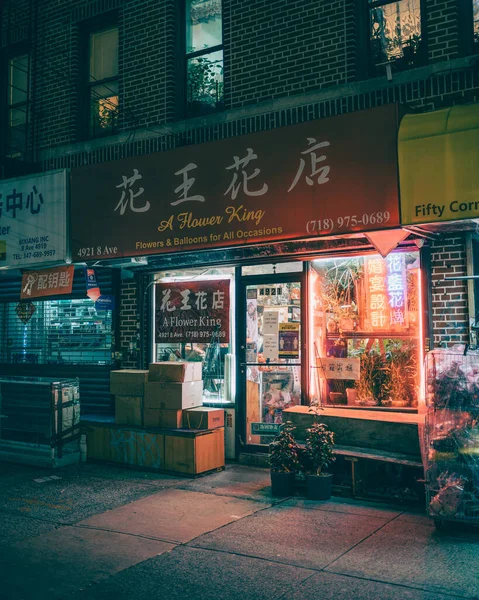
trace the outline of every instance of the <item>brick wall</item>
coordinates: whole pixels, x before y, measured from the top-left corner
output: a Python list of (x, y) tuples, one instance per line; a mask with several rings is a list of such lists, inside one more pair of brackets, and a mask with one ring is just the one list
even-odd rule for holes
[(136, 281), (130, 280), (124, 280), (121, 282), (120, 303), (120, 317), (119, 328), (120, 350), (123, 355), (121, 368), (138, 368), (138, 356), (137, 352), (138, 340), (138, 335), (137, 298), (137, 286)]
[[(175, 130), (162, 127), (173, 122), (181, 112), (182, 98), (178, 97), (177, 79), (181, 74), (177, 53), (179, 40), (176, 5), (179, 0), (45, 0), (36, 16), (36, 27), (30, 27), (34, 14), (28, 19), (30, 0), (4, 0), (3, 23), (3, 44), (24, 37), (31, 28), (32, 51), (35, 56), (35, 85), (34, 104), (36, 147), (44, 158), (50, 148), (68, 148), (56, 162), (44, 161), (43, 168), (48, 169), (96, 162), (281, 126), (396, 101), (413, 110), (431, 110), (459, 102), (473, 102), (479, 99), (479, 73), (474, 64), (453, 68), (447, 61), (458, 57), (459, 23), (458, 0), (427, 0), (427, 34), (430, 65), (445, 63), (440, 73), (415, 71), (395, 75), (391, 83), (382, 77), (355, 83), (362, 45), (356, 0), (224, 0), (225, 104), (229, 111), (244, 111), (240, 117), (207, 118), (184, 123)], [(82, 90), (80, 72), (81, 54), (79, 28), (84, 21), (116, 10), (120, 36), (120, 111), (119, 130), (128, 136), (117, 144), (114, 137), (90, 144), (81, 153), (74, 147), (78, 132), (80, 98)], [(286, 110), (276, 109), (271, 104), (283, 99), (291, 99)], [(10, 38), (6, 34), (7, 15), (11, 15)], [(261, 107), (260, 116), (256, 110), (253, 118), (247, 109)], [(141, 141), (136, 139), (138, 130), (142, 131)]]
[[(458, 0), (432, 0), (428, 0), (427, 5), (427, 40), (429, 60), (433, 62), (457, 57), (459, 52), (459, 4)], [(463, 3), (469, 0), (459, 0)]]
[(467, 281), (443, 281), (444, 277), (466, 276), (466, 251), (465, 240), (463, 236), (452, 236), (439, 241), (435, 241), (432, 245), (431, 260), (433, 328), (434, 347), (447, 347), (459, 343), (469, 343), (467, 292)]
[(225, 57), (227, 74), (225, 103), (229, 107), (237, 107), (259, 102), (264, 99), (289, 95), (313, 89), (319, 89), (345, 83), (351, 75), (348, 60), (349, 56), (346, 35), (347, 25), (351, 15), (348, 11), (349, 3), (342, 0), (333, 0), (329, 2), (314, 0), (230, 0), (225, 3)]
[[(180, 64), (177, 60), (178, 30), (175, 7), (178, 0), (42, 0), (34, 29), (27, 7), (36, 4), (26, 0), (4, 0), (2, 16), (2, 46), (31, 36), (35, 64), (33, 106), (36, 145), (44, 171), (95, 163), (265, 130), (395, 102), (412, 111), (428, 111), (458, 103), (479, 101), (479, 70), (473, 61), (457, 59), (459, 43), (458, 0), (426, 0), (429, 66), (395, 75), (390, 83), (385, 77), (356, 82), (360, 43), (355, 0), (224, 0), (225, 90), (226, 113), (188, 121), (174, 122), (181, 99), (177, 97), (176, 79)], [(117, 10), (120, 39), (121, 137), (114, 136), (82, 145), (76, 144), (80, 93), (80, 26), (85, 20), (112, 11)], [(435, 344), (467, 341), (466, 285), (459, 282), (439, 282), (444, 273), (465, 273), (464, 240), (458, 236), (433, 245), (433, 308), (435, 323)], [(124, 282), (120, 305), (121, 316), (120, 343), (127, 356), (124, 366), (136, 366), (135, 357), (128, 355), (129, 345), (137, 339), (136, 284)], [(7, 14), (11, 21), (6, 35)]]

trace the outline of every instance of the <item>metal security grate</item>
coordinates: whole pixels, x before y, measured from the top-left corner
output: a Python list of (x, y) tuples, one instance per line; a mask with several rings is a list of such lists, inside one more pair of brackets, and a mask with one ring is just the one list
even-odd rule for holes
[(89, 299), (70, 299), (32, 302), (35, 309), (31, 318), (25, 325), (16, 312), (18, 303), (10, 303), (0, 304), (0, 362), (10, 364), (53, 364), (108, 365), (112, 364), (112, 311), (96, 311), (94, 302)]

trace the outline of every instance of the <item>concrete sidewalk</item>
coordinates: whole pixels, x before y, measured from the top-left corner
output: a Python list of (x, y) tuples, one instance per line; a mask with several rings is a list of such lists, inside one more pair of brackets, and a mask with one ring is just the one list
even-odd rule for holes
[(297, 497), (280, 500), (271, 497), (268, 470), (231, 465), (225, 471), (194, 480), (90, 464), (53, 471), (0, 463), (0, 599), (5, 600), (93, 600), (186, 599), (296, 600), (413, 599), (479, 598), (479, 535), (437, 533), (431, 520), (414, 510), (338, 498), (320, 504)]

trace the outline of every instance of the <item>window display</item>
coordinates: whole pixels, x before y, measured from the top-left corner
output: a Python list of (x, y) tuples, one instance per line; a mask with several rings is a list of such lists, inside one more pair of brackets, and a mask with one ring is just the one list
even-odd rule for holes
[(310, 268), (311, 361), (311, 398), (319, 403), (339, 406), (413, 409), (417, 406), (420, 357), (420, 271), (418, 252), (395, 252), (384, 258), (374, 254), (346, 258), (314, 260)]
[(153, 354), (153, 361), (185, 360), (203, 362), (203, 403), (225, 403), (234, 402), (234, 357), (233, 353), (234, 335), (234, 306), (231, 300), (234, 296), (234, 268), (215, 269), (192, 269), (158, 273), (155, 277), (155, 308), (154, 322), (155, 340)]

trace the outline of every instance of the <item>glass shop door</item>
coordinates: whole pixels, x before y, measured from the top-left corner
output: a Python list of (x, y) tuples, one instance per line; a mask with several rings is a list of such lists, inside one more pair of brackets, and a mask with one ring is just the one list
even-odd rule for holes
[(283, 420), (283, 409), (301, 404), (303, 387), (301, 366), (305, 355), (305, 343), (302, 325), (302, 284), (300, 275), (295, 274), (290, 276), (280, 275), (244, 278), (240, 290), (241, 311), (243, 318), (238, 330), (239, 350), (239, 394), (242, 422), (238, 424), (243, 432), (242, 440), (246, 446), (267, 446), (272, 440)]

